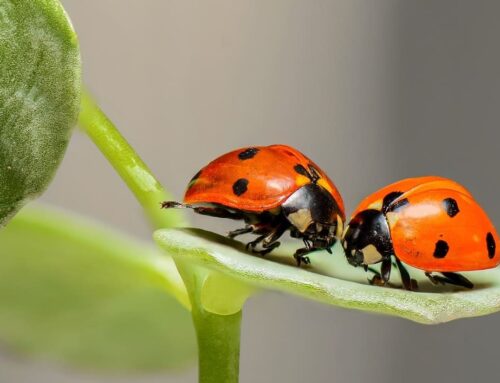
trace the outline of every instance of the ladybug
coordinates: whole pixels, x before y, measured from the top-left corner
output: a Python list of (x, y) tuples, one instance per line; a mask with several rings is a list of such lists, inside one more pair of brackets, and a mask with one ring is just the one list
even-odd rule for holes
[(162, 208), (192, 208), (196, 213), (216, 217), (242, 220), (246, 223), (243, 228), (230, 232), (228, 236), (232, 238), (242, 234), (251, 233), (259, 236), (247, 244), (247, 249), (264, 256), (280, 245), (279, 239), (288, 229), (292, 238), (301, 238), (306, 246), (297, 250), (294, 255), (298, 265), (311, 263), (306, 254), (319, 249), (325, 249), (331, 253), (330, 249), (342, 235), (345, 218), (343, 201), (335, 185), (317, 165), (297, 150), (286, 145), (272, 145), (242, 148), (232, 151), (217, 158), (199, 171), (189, 182), (183, 203), (168, 201), (162, 202)]
[(343, 235), (342, 242), (348, 262), (354, 266), (364, 266), (367, 271), (370, 265), (381, 262), (381, 273), (369, 269), (376, 274), (371, 280), (372, 284), (386, 285), (390, 277), (393, 256), (402, 278), (403, 287), (408, 290), (418, 290), (417, 282), (411, 278), (403, 263), (425, 271), (425, 275), (435, 284), (446, 283), (472, 289), (473, 284), (466, 278), (456, 272), (490, 269), (500, 264), (500, 256), (496, 250), (498, 235), (487, 215), (474, 199), (468, 190), (459, 184), (449, 179), (432, 176), (401, 180), (377, 191), (362, 201), (355, 211)]

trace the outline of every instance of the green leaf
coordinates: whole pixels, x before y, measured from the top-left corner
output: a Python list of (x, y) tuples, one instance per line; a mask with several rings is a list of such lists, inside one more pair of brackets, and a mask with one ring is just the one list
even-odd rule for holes
[[(264, 258), (247, 253), (242, 243), (199, 229), (166, 229), (155, 232), (155, 239), (163, 249), (176, 258), (195, 263), (201, 268), (207, 270), (206, 278), (217, 278), (218, 273), (225, 275), (225, 289), (233, 295), (245, 285), (256, 289), (272, 289), (287, 292), (328, 304), (378, 313), (393, 315), (428, 324), (444, 322), (460, 318), (484, 315), (500, 310), (500, 269), (463, 274), (474, 282), (476, 287), (471, 290), (432, 285), (421, 271), (409, 268), (410, 273), (418, 280), (422, 292), (411, 292), (396, 288), (372, 286), (367, 283), (367, 275), (362, 268), (354, 268), (347, 263), (341, 246), (335, 245), (332, 256), (326, 252), (316, 252), (311, 255), (312, 266), (306, 269), (297, 267), (292, 256), (294, 248), (285, 245)], [(230, 313), (225, 302), (225, 294), (218, 289), (218, 296), (205, 291), (205, 295), (210, 295), (209, 304), (205, 309), (220, 314)], [(396, 270), (390, 280), (395, 284), (400, 284)], [(232, 280), (233, 288), (228, 285), (227, 278)]]
[(196, 354), (196, 346), (190, 313), (179, 304), (178, 300), (188, 305), (187, 293), (172, 259), (150, 246), (102, 228), (93, 223), (51, 210), (41, 207), (24, 209), (0, 233), (0, 340), (21, 354), (36, 355), (82, 367), (112, 370), (157, 370), (180, 367), (193, 360)]
[(70, 137), (71, 129), (76, 122), (79, 108), (80, 86), (80, 60), (78, 42), (69, 20), (59, 2), (55, 0), (36, 0), (24, 1), (0, 0), (0, 227), (27, 202), (43, 192), (52, 178), (63, 156)]

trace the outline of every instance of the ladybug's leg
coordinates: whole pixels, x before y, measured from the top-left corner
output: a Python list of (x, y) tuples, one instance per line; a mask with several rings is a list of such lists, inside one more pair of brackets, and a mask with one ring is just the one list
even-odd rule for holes
[[(280, 246), (280, 242), (275, 241), (271, 242), (266, 242), (266, 238), (269, 236), (263, 235), (259, 236), (255, 241), (249, 242), (246, 246), (247, 250), (249, 250), (256, 254), (265, 255), (269, 253), (274, 249)], [(261, 244), (263, 249), (261, 250), (256, 250), (255, 248), (260, 244)]]
[(237, 236), (249, 233), (253, 231), (254, 230), (252, 226), (248, 225), (246, 227), (234, 230), (228, 233), (228, 237), (231, 238), (231, 239), (236, 237)]
[(445, 276), (444, 277), (448, 279), (448, 283), (467, 288), (472, 289), (474, 286), (472, 282), (462, 275), (457, 273), (449, 272), (444, 272), (440, 273)]
[(255, 246), (256, 247), (266, 238), (267, 234), (265, 234), (258, 237), (254, 240), (246, 244), (246, 249), (251, 251), (254, 252), (258, 253), (259, 252), (255, 250)]
[[(325, 250), (331, 254), (332, 254), (331, 249), (327, 248), (319, 247), (315, 247), (312, 241), (306, 238), (302, 238), (305, 246), (304, 248), (300, 248), (294, 253), (294, 257), (297, 262), (297, 266), (301, 267), (300, 266), (302, 262), (307, 265), (311, 263), (310, 258), (306, 255), (317, 250)], [(301, 234), (297, 232), (292, 229), (290, 233), (291, 237), (296, 238), (301, 238)]]
[[(267, 233), (258, 237), (258, 238), (253, 241), (248, 243), (246, 247), (255, 253), (262, 255), (266, 255), (274, 249), (280, 246), (280, 242), (277, 241), (289, 227), (288, 223), (284, 223), (277, 226)], [(260, 243), (263, 249), (264, 250), (254, 250)]]
[(463, 276), (461, 274), (449, 272), (441, 272), (442, 276), (436, 275), (431, 274), (430, 272), (426, 272), (425, 274), (433, 284), (446, 284), (446, 283), (467, 288), (471, 289), (474, 287), (473, 283)]
[(392, 264), (390, 257), (385, 259), (384, 259), (381, 266), (381, 274), (382, 280), (386, 283), (389, 281), (391, 272)]
[(301, 248), (295, 251), (294, 255), (293, 255), (296, 261), (298, 266), (300, 267), (301, 263), (308, 264), (310, 264), (310, 258), (306, 255), (312, 252), (317, 249), (315, 249), (306, 247), (305, 248)]
[(364, 267), (365, 272), (369, 272), (375, 275), (378, 275), (381, 279), (380, 272), (373, 268), (366, 265), (362, 266)]
[(277, 241), (267, 244), (264, 243), (263, 246), (265, 249), (258, 252), (261, 255), (265, 255), (269, 253), (274, 249), (280, 246), (280, 242)]
[(161, 208), (166, 208), (164, 209), (171, 208), (193, 208), (191, 207), (193, 206), (174, 201), (165, 201), (161, 202)]
[(444, 277), (436, 275), (434, 275), (430, 272), (425, 272), (426, 277), (435, 285), (442, 284), (444, 285), (446, 282)]
[(390, 277), (392, 265), (392, 262), (390, 258), (387, 258), (382, 261), (381, 272), (382, 273), (379, 273), (375, 270), (372, 269), (370, 270), (376, 274), (370, 279), (369, 280), (370, 284), (380, 286), (384, 286), (388, 284)]
[(281, 224), (276, 227), (268, 236), (263, 239), (262, 244), (263, 248), (266, 249), (260, 252), (261, 255), (264, 255), (270, 252), (274, 249), (280, 246), (280, 242), (277, 241), (284, 233), (289, 227), (288, 223), (284, 223), (286, 224)]
[(395, 256), (397, 266), (399, 270), (404, 289), (410, 291), (414, 291), (418, 290), (418, 285), (416, 280), (411, 278), (410, 275), (405, 267), (400, 260), (396, 257)]

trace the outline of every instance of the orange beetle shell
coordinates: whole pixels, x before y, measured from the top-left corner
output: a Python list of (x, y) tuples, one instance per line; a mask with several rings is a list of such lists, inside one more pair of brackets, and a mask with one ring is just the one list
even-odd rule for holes
[(498, 243), (498, 235), (491, 221), (466, 188), (451, 180), (439, 177), (421, 177), (399, 181), (380, 190), (364, 200), (358, 208), (357, 212), (382, 205), (383, 198), (390, 192), (404, 192), (400, 196), (391, 202), (386, 217), (388, 222), (395, 254), (404, 263), (426, 271), (451, 272), (479, 270), (492, 268), (500, 264), (500, 255), (496, 251), (496, 243)]
[(393, 192), (400, 192), (404, 193), (409, 191), (416, 192), (417, 190), (448, 189), (456, 190), (464, 194), (471, 196), (470, 192), (466, 188), (454, 181), (443, 177), (435, 176), (426, 176), (422, 177), (407, 178), (386, 186), (373, 193), (367, 197), (358, 205), (351, 218), (356, 216), (361, 211), (369, 209), (381, 210), (382, 208), (384, 197)]
[[(320, 177), (317, 183), (329, 192), (335, 200), (344, 217), (344, 205), (341, 197), (335, 185), (321, 169), (308, 158), (295, 149), (284, 145), (264, 146), (238, 149), (223, 155), (211, 162), (193, 177), (185, 193), (184, 202), (191, 204), (213, 203), (240, 210), (251, 212), (261, 212), (279, 207), (299, 188), (311, 182), (309, 178), (295, 170), (296, 165), (300, 165), (304, 168), (309, 170), (311, 165)], [(238, 180), (244, 189), (243, 193), (234, 193)]]

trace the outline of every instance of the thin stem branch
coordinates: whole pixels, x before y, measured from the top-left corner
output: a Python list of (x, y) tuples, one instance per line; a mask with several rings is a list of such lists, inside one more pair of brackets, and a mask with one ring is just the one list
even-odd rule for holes
[[(85, 90), (82, 95), (82, 101), (79, 124), (100, 150), (132, 191), (143, 207), (153, 225), (158, 228), (182, 226), (185, 222), (180, 212), (173, 209), (166, 210), (160, 210), (160, 201), (173, 199), (166, 192), (147, 166), (119, 132), (114, 125), (100, 109), (89, 94)], [(191, 301), (193, 321), (197, 334), (199, 353), (199, 383), (238, 383), (241, 311), (232, 315), (219, 315), (208, 312), (204, 309), (200, 298), (205, 274), (192, 265), (176, 260), (176, 265), (185, 283)]]
[(209, 313), (198, 306), (194, 304), (192, 313), (197, 335), (198, 345), (199, 371), (199, 383), (237, 383), (239, 375), (240, 330), (241, 321), (242, 315), (241, 311), (235, 314), (223, 316)]
[(160, 210), (160, 203), (165, 200), (172, 200), (172, 196), (166, 192), (147, 166), (94, 101), (88, 92), (84, 90), (82, 96), (79, 124), (112, 165), (136, 197), (144, 209), (155, 228), (162, 228), (183, 226), (185, 221), (180, 211), (174, 209)]
[(176, 259), (177, 267), (185, 282), (192, 306), (192, 316), (197, 335), (199, 366), (199, 383), (238, 383), (239, 375), (240, 334), (242, 311), (229, 315), (218, 315), (205, 310), (201, 301), (201, 294), (207, 275), (207, 270), (191, 265), (183, 260)]

